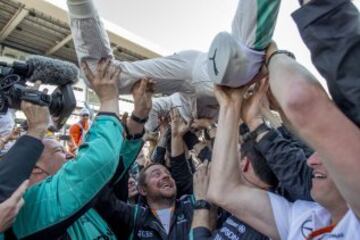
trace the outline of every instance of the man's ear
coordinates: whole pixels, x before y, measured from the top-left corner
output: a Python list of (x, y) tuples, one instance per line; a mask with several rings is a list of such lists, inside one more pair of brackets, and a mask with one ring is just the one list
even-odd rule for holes
[(147, 192), (145, 188), (144, 187), (140, 187), (139, 185), (138, 190), (139, 194), (145, 197), (147, 194)]

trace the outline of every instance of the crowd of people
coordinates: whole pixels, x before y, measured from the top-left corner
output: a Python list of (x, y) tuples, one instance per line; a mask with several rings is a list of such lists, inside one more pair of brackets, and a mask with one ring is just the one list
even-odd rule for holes
[[(301, 6), (293, 15), (303, 40), (311, 52), (312, 61), (327, 82), (328, 93), (308, 70), (299, 63), (291, 52), (279, 49), (272, 37), (281, 0), (239, 0), (231, 34), (221, 33), (216, 36), (208, 53), (186, 50), (170, 56), (133, 62), (118, 61), (113, 58), (109, 40), (92, 0), (67, 0), (74, 43), (85, 80), (99, 98), (100, 108), (95, 118), (90, 120), (90, 111), (81, 111), (81, 120), (70, 128), (71, 157), (57, 139), (47, 134), (51, 117), (48, 108), (24, 101), (20, 105), (27, 119), (26, 133), (19, 137), (12, 127), (8, 127), (7, 137), (0, 139), (1, 149), (12, 139), (12, 144), (0, 159), (0, 239), (163, 239), (259, 240), (263, 239), (304, 240), (360, 240), (360, 84), (356, 56), (360, 55), (360, 13), (350, 0), (299, 0)], [(119, 94), (132, 93), (135, 108), (131, 114), (119, 115)], [(163, 93), (162, 97), (153, 98), (153, 93)]]

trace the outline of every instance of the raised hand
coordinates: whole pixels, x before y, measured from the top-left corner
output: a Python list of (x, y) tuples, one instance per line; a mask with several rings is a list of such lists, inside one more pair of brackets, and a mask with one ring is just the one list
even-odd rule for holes
[(152, 105), (152, 95), (154, 91), (153, 89), (154, 85), (154, 81), (149, 79), (142, 79), (133, 85), (132, 90), (132, 92), (131, 90), (134, 100), (134, 110), (133, 114), (142, 119), (143, 119), (147, 118), (150, 111), (151, 111)]
[(206, 196), (207, 194), (209, 181), (210, 171), (210, 165), (208, 161), (206, 160), (202, 163), (201, 163), (197, 169), (197, 171), (195, 172), (193, 180), (194, 194), (196, 200), (206, 200)]
[(252, 95), (245, 99), (242, 105), (242, 113), (241, 115), (242, 119), (249, 127), (252, 130), (262, 123), (263, 122), (263, 118), (261, 112), (262, 107), (264, 103), (269, 86), (267, 77), (264, 77), (258, 84)]
[(215, 86), (215, 95), (220, 107), (227, 107), (231, 106), (237, 108), (235, 109), (240, 109), (245, 94), (248, 88), (248, 86), (244, 86), (240, 88), (231, 88), (223, 86)]
[(214, 122), (212, 119), (205, 118), (202, 118), (198, 119), (194, 119), (192, 123), (191, 127), (195, 129), (206, 129), (211, 126)]
[(3, 232), (11, 226), (15, 220), (17, 215), (24, 204), (23, 194), (24, 194), (29, 184), (29, 180), (25, 180), (27, 181), (24, 181), (12, 195), (12, 196), (2, 203), (0, 205), (0, 232)]
[[(22, 101), (21, 104), (21, 109), (25, 115), (27, 120), (28, 128), (28, 135), (41, 139), (46, 134), (50, 121), (50, 115), (49, 108), (46, 106), (40, 106), (26, 101)], [(38, 81), (34, 84), (33, 89), (38, 90), (40, 86), (41, 83), (42, 82)]]
[(274, 52), (278, 50), (277, 44), (274, 41), (270, 43), (266, 51), (266, 61), (264, 62), (268, 63), (269, 59)]
[(185, 133), (189, 131), (191, 123), (186, 123), (180, 115), (178, 110), (175, 108), (173, 108), (170, 113), (171, 121), (171, 132), (173, 137), (181, 137), (185, 135)]
[(99, 60), (95, 72), (92, 72), (87, 63), (88, 62), (82, 62), (81, 66), (84, 73), (89, 82), (90, 85), (97, 95), (101, 104), (100, 111), (107, 112), (113, 112), (119, 115), (118, 97), (119, 93), (118, 88), (118, 81), (121, 70), (120, 68), (112, 64), (110, 58), (106, 58), (108, 59), (103, 59)]

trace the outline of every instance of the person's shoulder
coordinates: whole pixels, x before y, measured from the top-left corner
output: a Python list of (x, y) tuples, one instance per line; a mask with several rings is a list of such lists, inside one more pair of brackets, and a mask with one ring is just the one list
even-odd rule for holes
[(300, 209), (310, 209), (315, 210), (323, 208), (317, 203), (313, 201), (298, 200), (294, 202), (293, 207), (293, 208)]
[(294, 202), (292, 206), (292, 215), (297, 218), (303, 216), (316, 215), (323, 211), (324, 209), (322, 206), (315, 202), (309, 201), (298, 200)]
[(80, 127), (79, 123), (75, 123), (71, 125), (70, 128), (79, 128)]
[(319, 205), (319, 204), (315, 202), (309, 201), (298, 200), (294, 202), (290, 202), (286, 199), (283, 197), (273, 193), (268, 193), (271, 203), (272, 207), (275, 211), (276, 212), (283, 212), (283, 214), (287, 214), (287, 215), (292, 221), (300, 218), (300, 219), (304, 217), (306, 218), (311, 215), (315, 214), (315, 216), (318, 212), (323, 210), (324, 208)]
[(342, 236), (344, 237), (340, 239), (350, 239), (350, 237), (355, 236), (360, 236), (360, 219), (350, 208), (348, 211), (333, 230), (331, 233), (338, 236)]
[(70, 130), (77, 130), (81, 128), (79, 124), (78, 123), (74, 123), (76, 124), (73, 124), (70, 126)]
[(293, 204), (290, 215), (291, 216), (290, 221), (292, 223), (291, 226), (292, 231), (296, 231), (300, 230), (305, 233), (308, 229), (314, 229), (315, 227), (314, 217), (317, 218), (322, 219), (322, 222), (325, 222), (330, 221), (331, 217), (330, 213), (323, 207), (317, 203), (315, 202), (298, 200)]

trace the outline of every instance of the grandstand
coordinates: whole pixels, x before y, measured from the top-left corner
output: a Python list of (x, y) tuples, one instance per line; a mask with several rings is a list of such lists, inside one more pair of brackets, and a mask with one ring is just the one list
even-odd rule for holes
[[(77, 64), (76, 55), (68, 22), (68, 16), (66, 11), (44, 0), (25, 0), (21, 1), (11, 0), (0, 0), (0, 55), (2, 58), (10, 61), (15, 60), (24, 60), (26, 56), (31, 54), (42, 55), (72, 62)], [(110, 39), (114, 55), (116, 59), (126, 61), (132, 61), (152, 58), (160, 56), (159, 54), (130, 39), (130, 36), (123, 35), (119, 35), (107, 29)], [(82, 81), (73, 86), (78, 103), (77, 109), (68, 122), (70, 124), (77, 119), (76, 114), (84, 105), (85, 101), (92, 109), (97, 109), (97, 101), (94, 94), (86, 87)], [(120, 100), (121, 111), (129, 111), (132, 107), (131, 97), (123, 96)], [(22, 118), (21, 113), (17, 117)]]

